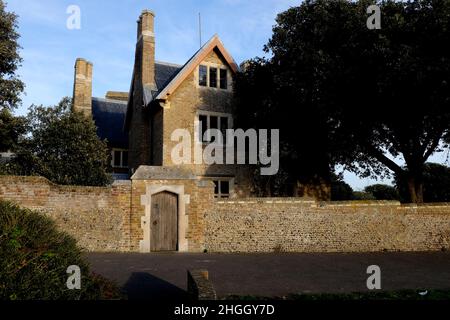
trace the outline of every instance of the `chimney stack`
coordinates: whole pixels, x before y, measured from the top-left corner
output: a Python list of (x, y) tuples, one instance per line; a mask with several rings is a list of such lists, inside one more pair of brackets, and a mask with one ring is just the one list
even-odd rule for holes
[(92, 114), (92, 78), (93, 64), (82, 58), (77, 58), (75, 65), (74, 90), (73, 95), (73, 111), (81, 112), (90, 117)]
[(142, 85), (149, 85), (151, 88), (156, 89), (155, 74), (155, 46), (154, 23), (155, 14), (149, 10), (143, 10), (138, 21), (138, 27), (136, 60), (139, 74)]

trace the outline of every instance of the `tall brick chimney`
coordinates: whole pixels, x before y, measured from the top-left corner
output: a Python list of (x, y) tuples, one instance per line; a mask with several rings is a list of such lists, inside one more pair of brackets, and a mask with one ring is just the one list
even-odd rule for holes
[(137, 70), (139, 79), (143, 85), (148, 85), (152, 88), (156, 89), (155, 74), (155, 46), (154, 23), (155, 14), (149, 10), (143, 10), (139, 18), (138, 23), (137, 45), (136, 56)]
[(73, 111), (83, 112), (87, 116), (92, 116), (92, 78), (93, 64), (82, 58), (77, 58), (75, 65), (74, 87), (73, 98)]

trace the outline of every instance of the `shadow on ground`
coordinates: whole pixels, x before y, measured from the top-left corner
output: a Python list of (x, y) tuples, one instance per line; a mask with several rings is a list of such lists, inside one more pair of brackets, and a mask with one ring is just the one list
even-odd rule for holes
[(148, 273), (140, 272), (131, 273), (131, 276), (123, 287), (123, 291), (127, 296), (129, 300), (142, 300), (163, 301), (172, 300), (170, 301), (179, 300), (187, 300), (188, 296), (187, 292), (172, 284)]

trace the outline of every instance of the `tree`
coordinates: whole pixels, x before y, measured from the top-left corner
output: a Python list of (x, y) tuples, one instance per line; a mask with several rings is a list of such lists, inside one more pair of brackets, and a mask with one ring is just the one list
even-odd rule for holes
[(364, 191), (369, 194), (373, 195), (373, 197), (377, 200), (399, 200), (400, 198), (398, 190), (394, 187), (389, 185), (381, 184), (376, 184), (365, 187)]
[[(450, 202), (450, 168), (444, 165), (433, 163), (427, 163), (424, 165), (423, 182), (423, 196), (425, 202)], [(408, 190), (406, 187), (407, 185), (401, 181), (401, 177), (396, 177), (395, 181), (401, 197), (402, 201), (407, 201), (408, 197)]]
[[(400, 174), (408, 186), (410, 202), (423, 202), (423, 174), (424, 164), (430, 156), (446, 147), (444, 138), (449, 135), (450, 121), (450, 61), (450, 47), (442, 45), (450, 41), (450, 1), (416, 0), (405, 2), (386, 1), (379, 4), (382, 14), (382, 29), (370, 31), (366, 26), (368, 6), (374, 1), (345, 1), (307, 0), (302, 4), (278, 15), (273, 35), (265, 49), (271, 58), (255, 60), (249, 64), (251, 72), (245, 71), (236, 79), (236, 91), (239, 113), (248, 113), (243, 118), (257, 127), (265, 125), (281, 129), (281, 139), (291, 150), (284, 165), (292, 177), (310, 176), (327, 178), (327, 173), (337, 162), (363, 177), (380, 177)], [(267, 84), (259, 89), (254, 78), (258, 74), (265, 75)], [(396, 164), (395, 157), (404, 159), (406, 167)]]
[(13, 163), (9, 164), (11, 173), (26, 175), (41, 175), (58, 184), (100, 186), (105, 185), (111, 182), (111, 176), (107, 173), (108, 165), (108, 151), (106, 142), (99, 139), (96, 133), (95, 123), (80, 113), (71, 111), (71, 99), (65, 97), (56, 107), (31, 106), (27, 118), (29, 125), (29, 135), (21, 144)]
[(334, 201), (338, 201), (353, 200), (353, 196), (354, 192), (351, 186), (344, 181), (343, 181), (342, 177), (337, 175), (333, 175), (331, 181), (331, 200)]
[(25, 87), (23, 83), (16, 74), (17, 69), (22, 61), (19, 52), (20, 47), (17, 42), (19, 35), (17, 31), (17, 16), (13, 13), (6, 11), (6, 5), (4, 1), (0, 0), (0, 110), (6, 108), (11, 110), (17, 107), (21, 100), (20, 95)]
[(22, 117), (15, 117), (7, 108), (0, 110), (0, 152), (4, 152), (9, 150), (14, 151), (17, 147), (21, 139), (27, 130), (26, 125), (26, 119)]

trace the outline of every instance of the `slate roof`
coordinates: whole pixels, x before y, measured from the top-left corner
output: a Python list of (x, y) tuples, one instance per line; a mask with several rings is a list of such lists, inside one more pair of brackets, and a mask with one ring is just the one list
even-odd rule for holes
[(124, 124), (127, 107), (127, 101), (112, 100), (99, 98), (92, 98), (92, 112), (94, 121), (97, 127), (97, 134), (102, 140), (107, 138), (109, 146), (119, 148), (128, 149), (128, 135), (124, 131)]
[(151, 87), (147, 85), (144, 85), (144, 102), (147, 106), (158, 93), (168, 85), (177, 74), (181, 71), (183, 66), (164, 62), (160, 62), (156, 61), (155, 64), (155, 77), (156, 87)]
[(155, 64), (155, 79), (158, 91), (164, 88), (175, 76), (181, 69), (183, 67), (180, 65), (172, 64), (164, 62), (160, 62), (156, 61)]

